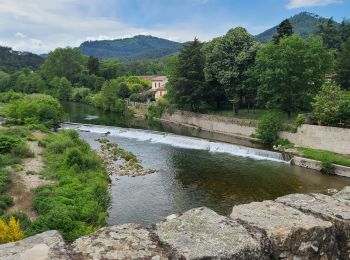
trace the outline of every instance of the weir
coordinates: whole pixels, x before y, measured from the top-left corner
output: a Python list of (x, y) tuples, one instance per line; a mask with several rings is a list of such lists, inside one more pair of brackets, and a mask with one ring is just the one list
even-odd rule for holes
[(183, 136), (169, 133), (147, 130), (106, 126), (81, 124), (64, 123), (61, 128), (68, 129), (74, 129), (79, 131), (90, 132), (100, 134), (107, 134), (111, 136), (115, 136), (124, 138), (133, 139), (144, 142), (147, 141), (153, 143), (159, 143), (181, 148), (199, 150), (206, 150), (212, 153), (224, 153), (236, 156), (246, 157), (258, 160), (267, 160), (279, 162), (290, 163), (290, 158), (288, 155), (277, 152), (246, 147), (227, 143), (213, 141), (192, 137)]

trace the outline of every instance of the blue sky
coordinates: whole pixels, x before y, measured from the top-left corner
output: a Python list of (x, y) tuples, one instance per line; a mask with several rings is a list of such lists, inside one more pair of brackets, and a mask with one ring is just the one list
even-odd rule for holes
[(284, 19), (303, 11), (312, 12), (324, 17), (333, 17), (339, 21), (350, 14), (350, 0), (213, 0), (78, 0), (0, 0), (0, 44), (10, 46), (17, 50), (25, 50), (37, 53), (45, 53), (57, 47), (76, 46), (86, 40), (125, 38), (139, 34), (151, 35), (183, 42), (197, 37), (201, 40), (206, 41), (223, 34), (232, 27), (245, 26), (251, 34), (257, 34), (277, 24)]

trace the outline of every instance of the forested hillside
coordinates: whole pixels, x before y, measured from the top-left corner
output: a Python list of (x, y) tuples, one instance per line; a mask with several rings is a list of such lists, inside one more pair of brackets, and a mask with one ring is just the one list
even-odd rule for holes
[(79, 48), (83, 54), (90, 56), (94, 56), (100, 58), (117, 58), (124, 61), (132, 61), (139, 60), (156, 59), (161, 58), (168, 55), (176, 53), (180, 51), (182, 47), (182, 43), (175, 42), (168, 40), (155, 37), (151, 36), (146, 36), (140, 35), (132, 38), (120, 39), (114, 40), (92, 41), (88, 41), (81, 44)]
[(0, 46), (0, 70), (2, 71), (11, 72), (19, 69), (26, 68), (34, 69), (34, 70), (38, 69), (43, 62), (44, 60), (43, 58), (39, 56), (32, 53), (15, 51), (8, 47), (6, 47)]
[[(306, 12), (302, 12), (290, 18), (289, 19), (290, 23), (292, 24), (294, 33), (298, 33), (304, 38), (308, 36), (310, 34), (315, 34), (318, 28), (319, 23), (325, 21), (326, 19), (314, 14)], [(277, 34), (277, 26), (274, 27), (269, 29), (260, 34), (256, 35), (256, 39), (263, 43), (267, 42), (273, 38), (273, 36)]]

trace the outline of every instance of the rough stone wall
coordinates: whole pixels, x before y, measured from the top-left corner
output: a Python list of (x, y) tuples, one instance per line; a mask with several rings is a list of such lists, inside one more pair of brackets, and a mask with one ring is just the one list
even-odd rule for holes
[[(297, 133), (283, 132), (279, 133), (281, 138), (287, 139), (298, 146), (316, 149), (332, 151), (337, 153), (350, 154), (350, 129), (310, 125), (303, 125), (298, 128)], [(255, 131), (256, 121), (238, 119), (213, 115), (195, 113), (177, 110), (173, 113), (163, 113), (162, 120), (181, 124), (192, 125), (208, 131), (228, 134), (239, 135), (246, 137), (250, 137)]]
[(273, 201), (254, 202), (233, 207), (230, 217), (222, 216), (207, 208), (199, 208), (190, 210), (180, 215), (171, 215), (162, 222), (147, 228), (134, 224), (105, 227), (90, 235), (82, 237), (71, 243), (65, 243), (57, 231), (49, 231), (17, 242), (0, 245), (0, 259), (34, 259), (38, 260), (53, 259), (148, 259), (156, 260), (167, 259), (321, 259), (350, 259), (350, 187), (347, 187), (333, 196), (328, 196), (320, 194), (293, 194), (281, 197)]

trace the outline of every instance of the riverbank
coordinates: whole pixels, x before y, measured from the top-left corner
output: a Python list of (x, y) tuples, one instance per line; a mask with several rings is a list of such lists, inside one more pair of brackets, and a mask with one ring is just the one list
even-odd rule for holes
[(138, 258), (157, 259), (273, 259), (281, 258), (290, 259), (346, 259), (350, 258), (349, 234), (350, 186), (332, 196), (327, 196), (320, 194), (293, 194), (281, 197), (273, 201), (254, 202), (233, 207), (230, 217), (222, 216), (207, 208), (196, 208), (179, 215), (171, 215), (161, 222), (146, 228), (136, 224), (130, 224), (106, 227), (88, 236), (81, 237), (72, 243), (65, 243), (57, 231), (49, 231), (15, 243), (0, 245), (0, 259), (28, 259), (39, 256), (43, 258), (72, 259), (134, 259)]

